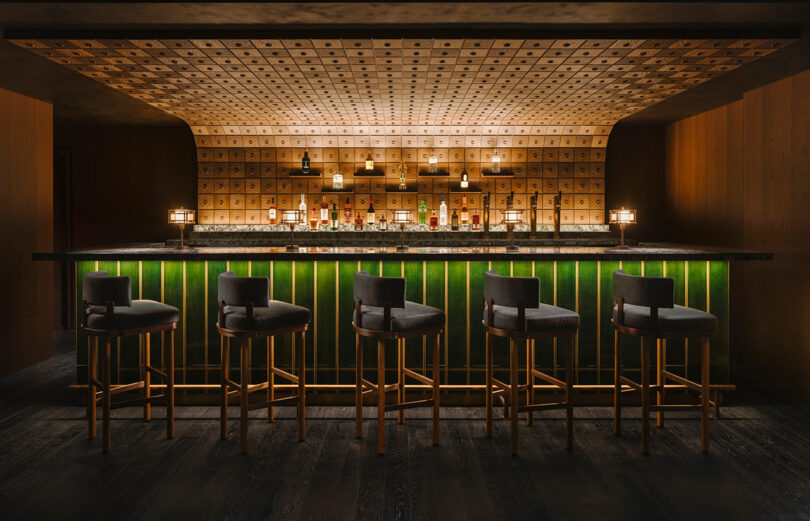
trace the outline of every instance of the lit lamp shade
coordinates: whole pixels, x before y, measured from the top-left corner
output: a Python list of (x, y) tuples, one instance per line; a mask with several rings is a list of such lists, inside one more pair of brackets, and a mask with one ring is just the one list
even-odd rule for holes
[(635, 224), (637, 221), (637, 210), (631, 209), (626, 209), (623, 208), (619, 209), (609, 210), (609, 224)]
[(518, 224), (522, 223), (523, 211), (518, 209), (507, 209), (501, 211), (501, 224)]
[(394, 224), (405, 225), (411, 223), (411, 212), (408, 210), (393, 210), (391, 213), (391, 223)]
[(180, 208), (178, 209), (170, 209), (168, 212), (168, 223), (178, 225), (194, 224), (196, 216), (196, 211), (194, 210)]
[(304, 222), (304, 217), (300, 210), (292, 210), (286, 209), (280, 211), (280, 222), (283, 224), (292, 225), (299, 224)]

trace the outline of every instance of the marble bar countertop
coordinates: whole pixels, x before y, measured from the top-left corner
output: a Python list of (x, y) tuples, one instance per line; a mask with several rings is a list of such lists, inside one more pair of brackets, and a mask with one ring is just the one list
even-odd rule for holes
[(507, 251), (505, 247), (451, 247), (411, 247), (408, 251), (398, 252), (394, 246), (302, 246), (298, 251), (289, 252), (283, 247), (241, 246), (212, 246), (179, 248), (158, 243), (146, 243), (59, 252), (33, 253), (33, 260), (79, 261), (84, 260), (163, 260), (174, 261), (229, 260), (234, 261), (295, 260), (308, 261), (319, 260), (369, 260), (442, 261), (446, 260), (495, 261), (511, 260), (520, 261), (583, 260), (601, 261), (705, 260), (772, 260), (772, 254), (767, 252), (690, 245), (659, 243), (643, 243), (623, 249), (609, 246), (525, 246), (516, 251)]

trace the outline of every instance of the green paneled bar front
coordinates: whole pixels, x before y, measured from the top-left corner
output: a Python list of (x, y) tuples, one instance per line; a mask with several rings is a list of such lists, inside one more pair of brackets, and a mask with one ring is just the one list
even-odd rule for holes
[[(182, 313), (175, 343), (176, 381), (185, 390), (205, 390), (220, 382), (220, 338), (217, 331), (217, 275), (229, 270), (241, 276), (269, 276), (271, 297), (310, 308), (313, 320), (306, 335), (307, 383), (322, 393), (353, 384), (355, 363), (354, 336), (351, 326), (353, 274), (360, 269), (378, 275), (407, 277), (407, 299), (446, 310), (448, 324), (441, 340), (442, 386), (467, 388), (484, 384), (484, 332), (482, 327), (483, 275), (489, 269), (502, 274), (539, 277), (542, 302), (575, 310), (582, 318), (576, 345), (576, 385), (610, 385), (613, 377), (612, 273), (619, 268), (633, 274), (672, 277), (675, 282), (675, 302), (711, 312), (719, 318), (718, 329), (711, 342), (712, 384), (729, 383), (729, 268), (731, 261), (767, 259), (767, 254), (676, 246), (636, 248), (629, 250), (587, 247), (551, 248), (525, 248), (514, 254), (498, 248), (423, 248), (400, 254), (384, 248), (309, 248), (293, 254), (278, 248), (211, 248), (180, 250), (149, 246), (35, 255), (37, 260), (61, 260), (75, 263), (76, 310), (81, 310), (81, 280), (85, 273), (100, 270), (132, 277), (133, 298), (153, 299), (178, 307)], [(113, 379), (121, 384), (138, 378), (140, 350), (137, 337), (127, 337), (113, 346)], [(675, 370), (694, 377), (699, 368), (698, 346), (673, 340), (667, 349), (668, 363)], [(551, 339), (537, 343), (536, 366), (563, 375), (563, 352)], [(87, 337), (78, 329), (76, 335), (76, 383), (87, 382)], [(405, 359), (408, 366), (425, 369), (428, 358), (424, 339), (409, 340)], [(639, 370), (638, 338), (624, 338), (624, 371)], [(291, 335), (276, 338), (276, 364), (293, 367)], [(256, 341), (251, 359), (254, 381), (264, 375), (267, 350)], [(168, 344), (164, 333), (153, 334), (151, 361), (164, 361)], [(508, 352), (505, 339), (496, 339), (495, 366), (505, 372)], [(374, 349), (366, 349), (366, 368), (376, 365)], [(525, 350), (521, 350), (521, 364), (525, 362)]]

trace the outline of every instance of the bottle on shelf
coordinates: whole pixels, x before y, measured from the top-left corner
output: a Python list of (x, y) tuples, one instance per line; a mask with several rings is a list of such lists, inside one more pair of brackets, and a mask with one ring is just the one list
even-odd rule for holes
[(509, 196), (507, 196), (506, 203), (506, 207), (509, 209), (513, 208), (514, 200), (514, 191), (511, 191)]
[(274, 197), (272, 197), (270, 203), (268, 214), (269, 224), (277, 224), (277, 211)]
[(344, 209), (344, 223), (347, 224), (351, 224), (353, 219), (353, 217), (351, 205), (350, 198), (346, 198), (346, 201)]
[(374, 170), (374, 162), (370, 151), (369, 149), (367, 156), (365, 160), (365, 168), (366, 172), (370, 172)]
[(452, 212), (451, 219), (451, 230), (454, 231), (458, 231), (459, 229), (459, 217), (456, 212), (456, 211), (455, 207)]
[(406, 180), (407, 168), (404, 164), (404, 160), (403, 162), (402, 159), (399, 168), (399, 184), (398, 188), (400, 191), (404, 191), (407, 189)]
[(307, 208), (306, 199), (305, 194), (302, 193), (300, 198), (300, 202), (298, 208), (298, 209), (300, 213), (300, 219), (303, 219), (302, 220), (306, 218)]
[(355, 224), (355, 231), (362, 231), (363, 229), (363, 219), (361, 215), (359, 209), (356, 213)]
[(487, 194), (483, 199), (483, 230), (485, 233), (490, 231), (490, 208), (491, 192), (487, 192)]
[(343, 190), (344, 186), (344, 178), (342, 174), (338, 171), (333, 175), (332, 179), (333, 183), (333, 190)]
[(447, 226), (448, 223), (447, 206), (445, 202), (445, 197), (446, 196), (442, 195), (440, 204), (439, 209), (439, 226)]
[(460, 186), (461, 190), (465, 190), (469, 188), (469, 179), (468, 174), (466, 170), (466, 160), (463, 164), (461, 175)]
[(418, 225), (427, 225), (427, 210), (426, 205), (424, 200), (421, 200), (418, 206)]
[(533, 195), (530, 200), (530, 235), (534, 235), (537, 229), (538, 200), (538, 191), (535, 191)]
[(432, 210), (432, 214), (431, 214), (429, 222), (429, 226), (430, 230), (434, 231), (438, 229), (439, 225), (439, 219), (436, 214), (436, 210)]
[(472, 216), (472, 223), (471, 227), (472, 231), (479, 231), (480, 229), (480, 217), (477, 210), (474, 210), (474, 212)]
[(469, 223), (469, 212), (467, 204), (467, 200), (466, 196), (462, 196), (462, 203), (460, 219), (461, 220), (461, 224), (466, 225)]
[(373, 199), (370, 198), (369, 205), (367, 212), (366, 219), (367, 223), (370, 228), (375, 225), (375, 216), (376, 218), (375, 210), (373, 206)]
[(501, 167), (501, 159), (498, 153), (498, 149), (496, 147), (493, 152), (491, 172), (494, 174), (498, 174), (501, 170), (500, 165)]
[(319, 222), (317, 211), (317, 207), (313, 207), (310, 219), (309, 218), (310, 231), (316, 231), (318, 230)]
[(435, 154), (435, 151), (432, 151), (431, 156), (430, 156), (428, 161), (429, 167), (429, 173), (432, 174), (436, 174), (438, 171), (438, 165), (437, 158)]
[(320, 225), (327, 225), (329, 222), (329, 208), (328, 203), (325, 196), (322, 196), (322, 199), (320, 209)]
[(331, 212), (331, 230), (334, 231), (338, 230), (339, 226), (339, 221), (338, 210), (336, 205), (333, 201)]
[(303, 156), (302, 159), (302, 173), (306, 175), (310, 173), (310, 160), (307, 149), (306, 148)]
[(387, 222), (384, 211), (382, 211), (378, 221), (378, 230), (382, 232), (387, 231)]

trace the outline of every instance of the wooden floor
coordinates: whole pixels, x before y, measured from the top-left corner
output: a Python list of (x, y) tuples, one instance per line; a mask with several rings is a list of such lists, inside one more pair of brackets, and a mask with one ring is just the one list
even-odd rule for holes
[(521, 423), (521, 456), (508, 455), (508, 423), (497, 420), (492, 440), (484, 437), (483, 408), (443, 408), (442, 446), (432, 448), (428, 410), (409, 411), (410, 420), (403, 426), (397, 425), (393, 412), (387, 426), (388, 455), (376, 455), (375, 421), (366, 421), (366, 440), (354, 439), (353, 409), (345, 407), (310, 407), (306, 442), (298, 443), (292, 409), (281, 409), (277, 423), (267, 424), (258, 410), (250, 424), (249, 455), (239, 455), (238, 421), (230, 422), (231, 438), (220, 442), (217, 407), (179, 407), (175, 440), (165, 440), (164, 410), (156, 406), (152, 423), (144, 424), (135, 409), (114, 411), (111, 455), (101, 455), (100, 439), (88, 442), (83, 408), (66, 386), (73, 380), (70, 335), (57, 335), (57, 357), (0, 381), (0, 520), (165, 520), (408, 519), (470, 520), (512, 519), (633, 520), (637, 519), (788, 520), (810, 519), (810, 406), (738, 394), (722, 419), (712, 422), (712, 454), (699, 453), (698, 419), (671, 419), (664, 429), (653, 428), (650, 456), (641, 455), (637, 410), (628, 409), (622, 438), (612, 436), (610, 408), (577, 408), (574, 451), (564, 451), (564, 422), (542, 419), (531, 428)]

